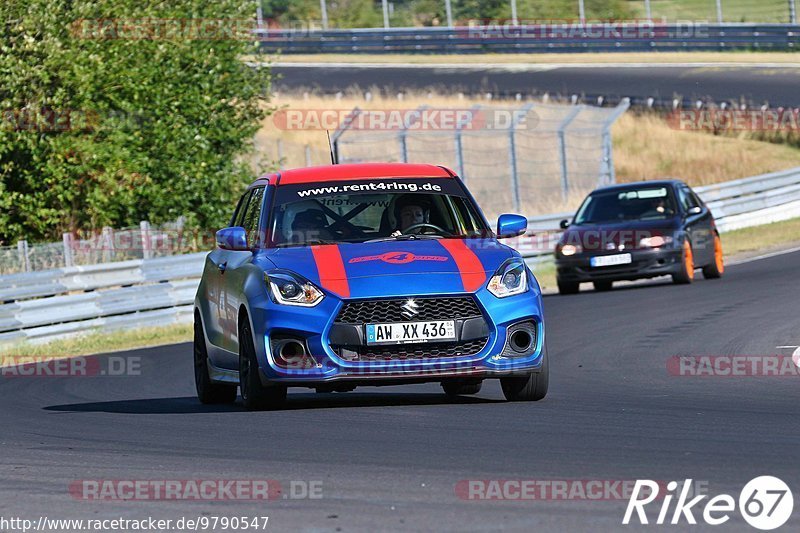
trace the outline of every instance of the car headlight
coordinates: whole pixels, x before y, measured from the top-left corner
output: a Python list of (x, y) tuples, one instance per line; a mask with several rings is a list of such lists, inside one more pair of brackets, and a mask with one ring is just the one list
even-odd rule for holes
[(281, 304), (308, 307), (316, 306), (323, 299), (324, 295), (316, 286), (309, 281), (295, 274), (281, 272), (275, 273), (265, 274), (265, 281), (269, 287), (269, 291), (274, 302)]
[(519, 259), (513, 259), (504, 263), (491, 278), (487, 286), (488, 290), (495, 296), (499, 298), (503, 298), (523, 293), (528, 290), (527, 275), (527, 270), (523, 261)]
[(639, 243), (640, 247), (649, 247), (654, 248), (661, 247), (667, 244), (671, 244), (673, 242), (673, 238), (670, 236), (653, 236), (651, 237), (645, 237), (641, 239)]
[(571, 256), (582, 251), (581, 245), (566, 244), (562, 244), (564, 245), (559, 245), (559, 252), (564, 256)]

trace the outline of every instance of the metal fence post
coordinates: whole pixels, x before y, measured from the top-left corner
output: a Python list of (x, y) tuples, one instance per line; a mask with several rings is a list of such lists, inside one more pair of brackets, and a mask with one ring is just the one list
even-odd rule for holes
[(650, 0), (644, 0), (645, 8), (645, 15), (647, 20), (651, 22), (652, 18), (651, 4)]
[[(462, 180), (466, 181), (463, 150), (462, 135), (462, 130), (467, 124), (467, 122), (463, 122), (460, 118), (456, 128), (455, 139), (456, 166), (458, 174)], [(480, 110), (481, 106), (479, 105), (474, 105), (470, 110), (469, 121), (473, 120), (475, 114)]]
[(355, 107), (346, 117), (342, 124), (339, 125), (331, 138), (331, 148), (333, 152), (333, 164), (337, 164), (340, 162), (339, 141), (342, 136), (348, 129), (361, 112), (360, 108)]
[(630, 102), (629, 98), (624, 98), (617, 106), (613, 112), (607, 117), (603, 125), (603, 141), (602, 145), (603, 151), (603, 159), (601, 166), (600, 175), (598, 181), (598, 185), (612, 184), (616, 182), (615, 171), (613, 159), (613, 149), (610, 129), (613, 124), (630, 106)]
[(452, 13), (451, 0), (445, 0), (446, 17), (447, 21), (447, 26), (450, 28), (454, 27), (453, 26), (453, 22)]
[(789, 14), (790, 22), (791, 24), (795, 24), (797, 23), (797, 19), (796, 8), (795, 0), (789, 0)]
[(113, 228), (106, 226), (102, 228), (102, 232), (103, 254), (103, 262), (109, 262), (113, 260), (114, 253), (113, 232)]
[(518, 23), (517, 10), (517, 5), (516, 0), (511, 0), (511, 21), (513, 25), (517, 25)]
[(17, 246), (20, 262), (25, 272), (30, 272), (31, 268), (29, 256), (29, 249), (28, 245), (27, 240), (23, 239), (23, 240), (18, 241)]
[(511, 170), (512, 201), (515, 212), (521, 212), (520, 184), (519, 180), (516, 149), (515, 131), (520, 119), (526, 116), (534, 104), (530, 103), (518, 110), (512, 120), (509, 129), (509, 151)]
[(63, 249), (64, 257), (64, 267), (70, 267), (74, 266), (73, 247), (73, 237), (72, 233), (66, 232), (62, 234)]
[(278, 159), (278, 164), (282, 164), (283, 158), (283, 147), (282, 138), (281, 140), (280, 138), (276, 140), (276, 144)]
[(719, 24), (723, 24), (723, 17), (722, 4), (721, 0), (716, 0), (716, 4), (717, 18)]
[(585, 10), (584, 0), (578, 0), (579, 15), (579, 19), (581, 23), (584, 23), (586, 19)]
[(320, 5), (322, 22), (322, 26), (324, 30), (328, 30), (328, 16), (327, 11), (326, 0), (320, 0)]
[(148, 221), (140, 221), (141, 247), (142, 245), (142, 259), (149, 259), (152, 257), (151, 234), (151, 229), (150, 225)]
[(311, 152), (310, 145), (306, 143), (305, 148), (305, 166), (309, 167), (310, 165), (311, 167)]
[(584, 109), (585, 105), (576, 105), (559, 125), (557, 131), (559, 149), (562, 199), (567, 202), (569, 191), (568, 171), (567, 158), (567, 151), (566, 147), (565, 130), (578, 114)]
[(384, 28), (388, 29), (390, 26), (389, 15), (388, 0), (382, 0), (382, 6), (383, 16)]
[[(407, 122), (409, 123), (404, 123), (402, 128), (400, 131), (398, 139), (400, 144), (401, 158), (401, 162), (408, 163), (407, 132), (408, 128), (417, 120), (411, 120)], [(416, 119), (420, 117), (422, 112), (428, 108), (427, 104), (415, 109), (418, 113)]]

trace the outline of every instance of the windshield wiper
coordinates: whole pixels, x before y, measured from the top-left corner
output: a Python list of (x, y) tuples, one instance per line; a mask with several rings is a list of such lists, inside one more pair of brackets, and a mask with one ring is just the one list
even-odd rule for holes
[(372, 243), (394, 241), (423, 240), (436, 239), (442, 239), (444, 236), (436, 235), (419, 235), (410, 234), (406, 235), (402, 235), (385, 237), (368, 240), (363, 243)]
[(332, 241), (320, 239), (311, 239), (301, 242), (293, 242), (279, 243), (275, 246), (280, 248), (287, 247), (295, 247), (313, 245), (326, 245), (337, 244), (337, 241)]

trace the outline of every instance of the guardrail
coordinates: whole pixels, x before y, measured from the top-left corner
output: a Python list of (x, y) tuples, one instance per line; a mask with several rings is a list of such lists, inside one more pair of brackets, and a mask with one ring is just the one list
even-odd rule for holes
[(550, 52), (656, 51), (703, 51), (741, 49), (776, 50), (796, 50), (800, 45), (800, 25), (793, 24), (701, 23), (677, 23), (665, 24), (642, 21), (626, 22), (614, 22), (589, 24), (571, 23), (515, 26), (509, 25), (486, 26), (365, 29), (307, 30), (256, 29), (262, 53), (369, 53), (373, 54), (406, 52), (417, 53), (474, 53), (497, 52), (501, 53)]
[[(194, 296), (204, 263), (205, 252), (153, 259), (127, 261), (4, 276), (0, 278), (0, 345), (21, 341), (41, 342), (95, 330), (110, 331), (127, 328), (191, 322)], [(713, 185), (694, 188), (714, 213), (721, 232), (788, 219), (800, 216), (800, 167), (789, 170)], [(529, 233), (544, 234), (544, 239), (537, 239), (538, 249), (530, 251), (520, 248), (528, 264), (535, 265), (552, 260), (552, 250), (560, 234), (559, 221), (573, 217), (571, 212), (529, 218)]]
[(194, 297), (203, 267), (205, 253), (200, 253), (145, 260), (135, 260), (4, 276), (0, 280), (0, 336), (0, 345), (23, 340), (44, 341), (98, 329), (108, 331), (133, 327), (155, 326), (191, 320)]

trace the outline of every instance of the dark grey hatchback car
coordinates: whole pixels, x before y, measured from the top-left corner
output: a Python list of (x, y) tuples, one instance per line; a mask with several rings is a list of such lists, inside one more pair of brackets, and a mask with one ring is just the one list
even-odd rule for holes
[(707, 279), (720, 278), (725, 270), (720, 236), (713, 217), (709, 209), (688, 185), (678, 180), (665, 180), (622, 184), (597, 189), (587, 196), (571, 221), (563, 220), (560, 226), (565, 230), (555, 249), (558, 291), (563, 294), (577, 294), (581, 282), (592, 282), (596, 290), (610, 290), (614, 281), (640, 279), (671, 274), (674, 283), (692, 283), (696, 269), (700, 268)]

